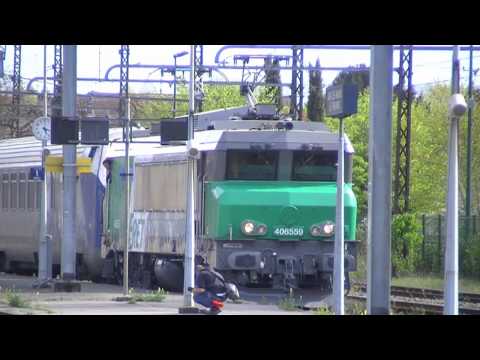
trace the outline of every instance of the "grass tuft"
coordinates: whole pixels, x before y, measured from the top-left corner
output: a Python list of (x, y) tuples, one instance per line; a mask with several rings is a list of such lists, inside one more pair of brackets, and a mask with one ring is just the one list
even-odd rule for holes
[(289, 297), (282, 298), (278, 304), (279, 308), (285, 311), (295, 311), (300, 309), (298, 308), (302, 305), (301, 302), (301, 298), (299, 302), (294, 296), (292, 291), (291, 290), (288, 296)]
[(9, 306), (19, 308), (25, 308), (29, 307), (29, 303), (18, 293), (13, 290), (8, 289), (4, 291), (4, 296)]
[(327, 306), (325, 306), (314, 310), (314, 315), (334, 315), (334, 313), (329, 310)]
[(137, 302), (163, 302), (166, 298), (168, 294), (168, 292), (163, 289), (160, 288), (156, 291), (155, 291), (147, 293), (135, 293), (135, 289), (130, 289), (129, 292), (130, 300), (127, 302), (130, 304), (134, 304)]

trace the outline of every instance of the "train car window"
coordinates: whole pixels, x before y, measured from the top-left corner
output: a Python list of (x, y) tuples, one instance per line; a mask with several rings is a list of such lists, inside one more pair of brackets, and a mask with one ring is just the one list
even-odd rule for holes
[(10, 208), (13, 209), (17, 209), (18, 207), (18, 189), (17, 174), (13, 172), (10, 176)]
[(30, 210), (34, 210), (35, 208), (35, 188), (36, 186), (34, 181), (32, 180), (28, 180), (27, 187), (27, 209)]
[(2, 183), (1, 185), (2, 189), (1, 193), (2, 195), (2, 209), (7, 210), (9, 207), (9, 178), (8, 174), (2, 174), (2, 179), (1, 177)]
[(266, 151), (244, 150), (227, 150), (227, 171), (226, 180), (275, 180), (277, 177), (278, 151)]
[(318, 152), (306, 151), (294, 151), (293, 153), (292, 180), (297, 181), (336, 181), (337, 169), (337, 151), (322, 151)]
[(19, 179), (18, 188), (18, 195), (19, 201), (18, 208), (22, 210), (26, 210), (26, 190), (27, 192), (26, 185), (26, 174), (24, 173), (19, 173), (18, 175)]

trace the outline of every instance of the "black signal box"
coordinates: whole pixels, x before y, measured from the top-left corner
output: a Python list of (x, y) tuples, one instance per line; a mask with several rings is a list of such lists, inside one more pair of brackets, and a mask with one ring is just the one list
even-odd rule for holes
[(164, 120), (160, 122), (160, 130), (161, 144), (164, 145), (168, 144), (171, 142), (182, 142), (188, 140), (188, 117), (184, 119), (180, 119)]
[(86, 118), (81, 120), (81, 143), (88, 145), (107, 145), (109, 142), (109, 123), (108, 119), (102, 118)]
[(62, 145), (75, 145), (79, 143), (79, 139), (78, 132), (79, 132), (78, 119), (65, 117), (61, 116), (53, 116), (51, 119), (51, 144)]
[(352, 115), (357, 113), (357, 104), (358, 90), (356, 84), (343, 84), (341, 85), (331, 86), (326, 89), (326, 115), (331, 117), (340, 118), (344, 118)]

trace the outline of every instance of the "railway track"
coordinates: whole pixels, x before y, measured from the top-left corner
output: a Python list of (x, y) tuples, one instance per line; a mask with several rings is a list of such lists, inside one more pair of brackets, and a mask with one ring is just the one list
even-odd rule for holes
[[(443, 291), (439, 290), (407, 287), (397, 286), (391, 286), (391, 295), (404, 297), (432, 299), (439, 300), (443, 300)], [(459, 293), (459, 301), (466, 303), (480, 304), (480, 294), (476, 293)], [(366, 284), (354, 284), (353, 287), (363, 292), (366, 292)]]
[[(397, 312), (404, 313), (414, 314), (437, 315), (443, 315), (443, 304), (439, 303), (429, 303), (417, 301), (410, 300), (396, 299), (391, 299), (391, 308)], [(459, 314), (464, 315), (480, 315), (480, 308), (459, 307)], [(349, 295), (348, 298), (357, 301), (366, 302), (366, 296), (353, 295)]]
[[(431, 314), (439, 315), (443, 314), (443, 292), (440, 290), (392, 286), (391, 289), (391, 306), (393, 310), (403, 313), (412, 313)], [(459, 314), (466, 315), (480, 315), (480, 294), (470, 293), (459, 293), (459, 300), (462, 304), (459, 308)], [(353, 300), (366, 302), (366, 295), (352, 294), (347, 297)], [(366, 291), (366, 284), (354, 284), (352, 289), (365, 293)]]

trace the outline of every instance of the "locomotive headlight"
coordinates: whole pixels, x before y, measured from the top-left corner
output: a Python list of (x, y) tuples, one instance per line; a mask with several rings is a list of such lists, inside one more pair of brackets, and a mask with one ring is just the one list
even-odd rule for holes
[(333, 234), (334, 230), (334, 224), (330, 223), (328, 223), (323, 225), (323, 232), (325, 235), (329, 235)]
[(328, 237), (332, 236), (335, 230), (335, 224), (330, 222), (326, 222), (326, 223), (312, 225), (310, 229), (310, 232), (312, 236), (317, 237), (321, 236)]
[(321, 235), (321, 231), (322, 231), (320, 227), (321, 226), (315, 225), (312, 226), (310, 231), (312, 236), (317, 237)]
[(257, 227), (257, 234), (260, 235), (265, 235), (267, 231), (267, 226), (262, 224)]
[(247, 220), (242, 223), (241, 228), (242, 232), (246, 235), (250, 235), (253, 234), (255, 228), (255, 224), (251, 221), (249, 220)]

